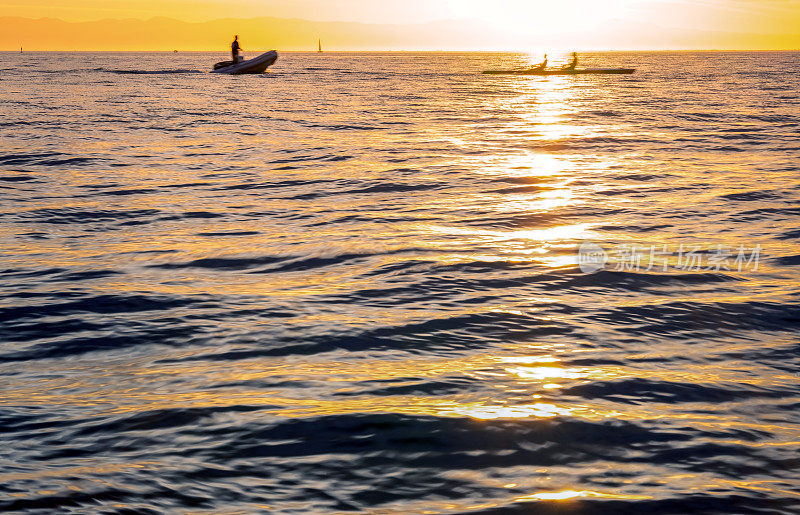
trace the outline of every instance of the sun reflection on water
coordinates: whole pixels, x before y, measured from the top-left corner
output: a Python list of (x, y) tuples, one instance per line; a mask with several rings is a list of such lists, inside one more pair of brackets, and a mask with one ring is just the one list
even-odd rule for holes
[(640, 495), (612, 494), (592, 491), (565, 490), (557, 492), (542, 492), (523, 496), (516, 498), (516, 502), (531, 501), (545, 501), (558, 500), (563, 501), (567, 500), (591, 498), (630, 500), (639, 500), (652, 499), (652, 496)]

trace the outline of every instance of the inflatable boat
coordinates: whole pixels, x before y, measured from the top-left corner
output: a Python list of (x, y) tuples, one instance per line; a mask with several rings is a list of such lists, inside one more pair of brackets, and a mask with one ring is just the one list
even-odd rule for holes
[(236, 63), (232, 61), (227, 61), (216, 63), (211, 73), (215, 73), (235, 75), (242, 74), (260, 74), (265, 72), (267, 68), (275, 63), (279, 57), (275, 50), (263, 54), (253, 59), (240, 61)]

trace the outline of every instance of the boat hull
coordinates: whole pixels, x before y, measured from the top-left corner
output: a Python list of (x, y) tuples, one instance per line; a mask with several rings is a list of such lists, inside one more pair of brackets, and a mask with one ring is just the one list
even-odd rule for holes
[(275, 63), (278, 59), (278, 55), (276, 51), (270, 51), (259, 56), (253, 59), (247, 60), (234, 64), (232, 61), (217, 63), (211, 73), (235, 75), (244, 74), (260, 74), (265, 72), (267, 68)]
[(586, 69), (564, 70), (555, 69), (549, 70), (488, 70), (483, 72), (483, 74), (494, 75), (523, 75), (540, 76), (563, 75), (576, 75), (599, 74), (632, 74), (637, 70), (628, 68), (618, 68), (612, 69)]

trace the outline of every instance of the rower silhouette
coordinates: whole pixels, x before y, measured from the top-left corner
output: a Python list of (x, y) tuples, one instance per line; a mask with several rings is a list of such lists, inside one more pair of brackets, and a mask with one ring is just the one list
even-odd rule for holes
[(573, 52), (572, 57), (572, 59), (570, 63), (563, 68), (566, 70), (575, 70), (578, 64), (578, 54), (575, 52)]
[(545, 53), (543, 62), (538, 65), (532, 67), (531, 70), (534, 71), (544, 71), (548, 63), (548, 55), (546, 54)]

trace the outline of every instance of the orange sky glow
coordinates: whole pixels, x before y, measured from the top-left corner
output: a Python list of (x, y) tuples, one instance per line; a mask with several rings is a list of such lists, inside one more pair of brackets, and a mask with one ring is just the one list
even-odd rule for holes
[[(540, 0), (411, 0), (400, 2), (385, 0), (95, 0), (20, 0), (13, 2), (0, 0), (0, 27), (7, 34), (0, 36), (0, 48), (11, 49), (23, 38), (30, 47), (46, 49), (77, 49), (86, 43), (71, 36), (70, 29), (62, 25), (24, 24), (25, 34), (10, 17), (57, 19), (72, 23), (114, 19), (150, 20), (163, 17), (182, 22), (199, 23), (222, 19), (245, 19), (266, 17), (303, 19), (312, 22), (350, 22), (374, 25), (390, 25), (444, 23), (453, 31), (440, 41), (425, 37), (415, 45), (411, 37), (406, 45), (401, 39), (370, 38), (369, 33), (348, 39), (331, 33), (328, 37), (340, 43), (341, 49), (500, 49), (525, 48), (538, 43), (544, 35), (580, 35), (576, 43), (598, 49), (717, 48), (797, 48), (800, 44), (800, 0), (583, 0), (544, 1)], [(85, 29), (111, 46), (121, 49), (151, 49), (162, 48), (150, 40), (139, 44), (126, 40), (115, 43), (115, 31), (106, 32), (93, 25), (84, 25)], [(259, 34), (255, 44), (300, 50), (307, 49), (300, 42), (281, 34), (279, 29), (264, 27), (272, 35)], [(196, 37), (186, 37), (184, 49), (210, 49), (218, 46), (215, 35), (206, 42)], [(176, 46), (184, 39), (183, 31), (198, 30), (188, 26), (170, 27)], [(325, 30), (308, 26), (305, 30)], [(576, 38), (563, 41), (568, 45)], [(647, 35), (653, 36), (649, 45)]]

